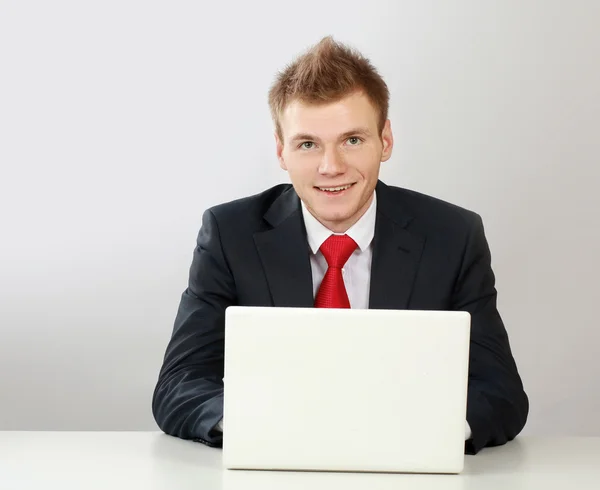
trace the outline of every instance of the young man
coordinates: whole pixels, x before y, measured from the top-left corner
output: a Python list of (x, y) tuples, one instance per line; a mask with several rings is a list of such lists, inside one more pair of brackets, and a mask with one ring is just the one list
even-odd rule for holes
[(158, 424), (166, 433), (216, 446), (222, 443), (224, 344), (224, 312), (229, 305), (445, 310), (469, 311), (472, 324), (467, 411), (466, 452), (475, 453), (486, 446), (503, 444), (521, 432), (528, 414), (528, 401), (511, 352), (506, 331), (496, 307), (495, 277), (481, 219), (477, 214), (413, 191), (387, 186), (378, 180), (380, 164), (390, 158), (393, 145), (392, 129), (387, 118), (389, 94), (386, 84), (366, 58), (327, 37), (279, 74), (268, 96), (275, 127), (276, 149), (281, 168), (288, 171), (293, 185), (279, 185), (260, 194), (209, 209), (204, 214), (191, 267), (188, 286), (182, 298), (153, 399), (153, 413)]

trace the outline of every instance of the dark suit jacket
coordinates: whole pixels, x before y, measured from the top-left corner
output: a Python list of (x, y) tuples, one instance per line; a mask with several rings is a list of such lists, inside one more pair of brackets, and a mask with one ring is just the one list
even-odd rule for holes
[[(189, 285), (183, 294), (153, 398), (153, 412), (160, 429), (169, 434), (219, 447), (223, 436), (214, 428), (223, 415), (224, 321), (225, 309), (231, 305), (294, 307), (313, 307), (313, 293), (309, 251), (299, 198), (290, 184), (281, 184), (258, 195), (217, 206), (205, 212), (190, 270)], [(514, 438), (524, 426), (528, 412), (528, 401), (512, 355), (506, 331), (496, 306), (495, 278), (490, 265), (491, 258), (480, 216), (451, 204), (408, 190), (388, 186), (379, 181), (377, 188), (377, 208), (372, 263), (369, 307), (376, 309), (462, 310), (471, 313), (471, 332), (467, 418), (472, 430), (472, 439), (465, 444), (467, 453), (475, 453), (485, 446), (500, 445)]]

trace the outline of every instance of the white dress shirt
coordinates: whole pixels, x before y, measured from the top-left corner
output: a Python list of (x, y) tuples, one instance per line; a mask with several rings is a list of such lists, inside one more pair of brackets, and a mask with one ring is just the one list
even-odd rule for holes
[[(372, 254), (372, 242), (374, 237), (376, 217), (376, 207), (377, 197), (375, 191), (372, 201), (368, 209), (358, 221), (344, 233), (335, 233), (328, 229), (314, 217), (302, 202), (301, 207), (304, 220), (309, 248), (313, 287), (313, 298), (315, 297), (328, 267), (327, 261), (319, 249), (326, 239), (333, 234), (341, 235), (348, 234), (358, 245), (342, 269), (342, 273), (351, 308), (356, 309), (368, 309), (370, 286)], [(471, 429), (466, 421), (465, 432), (465, 441), (471, 438)], [(222, 420), (217, 427), (222, 431)]]
[(374, 235), (376, 214), (376, 196), (374, 192), (371, 205), (358, 221), (344, 233), (333, 233), (315, 218), (302, 202), (302, 211), (307, 234), (308, 243), (311, 252), (310, 259), (312, 272), (313, 292), (313, 297), (315, 297), (328, 268), (327, 261), (319, 249), (324, 242), (333, 234), (350, 236), (358, 245), (342, 269), (342, 273), (351, 308), (356, 309), (368, 309), (369, 303), (370, 277), (372, 254), (372, 243)]

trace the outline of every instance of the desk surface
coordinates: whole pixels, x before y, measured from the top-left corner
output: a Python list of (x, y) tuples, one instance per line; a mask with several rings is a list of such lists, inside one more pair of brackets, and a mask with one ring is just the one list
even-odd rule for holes
[(221, 451), (194, 442), (181, 440), (156, 432), (0, 432), (0, 490), (15, 490), (35, 488), (54, 489), (116, 489), (173, 490), (185, 489), (204, 490), (292, 490), (309, 489), (382, 490), (404, 488), (415, 490), (471, 489), (476, 490), (559, 489), (574, 488), (579, 490), (600, 489), (600, 438), (520, 438), (502, 447), (485, 449), (479, 455), (466, 457), (465, 470), (461, 475), (427, 475), (226, 471), (221, 468)]

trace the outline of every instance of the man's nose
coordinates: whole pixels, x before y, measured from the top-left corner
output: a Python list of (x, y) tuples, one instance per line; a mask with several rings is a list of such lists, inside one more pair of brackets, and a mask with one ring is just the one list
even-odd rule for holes
[(324, 154), (319, 167), (319, 173), (323, 175), (337, 175), (345, 172), (346, 166), (340, 154), (335, 150), (327, 150)]

